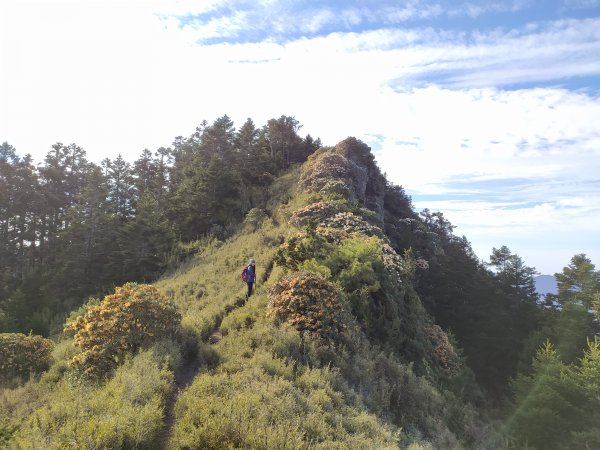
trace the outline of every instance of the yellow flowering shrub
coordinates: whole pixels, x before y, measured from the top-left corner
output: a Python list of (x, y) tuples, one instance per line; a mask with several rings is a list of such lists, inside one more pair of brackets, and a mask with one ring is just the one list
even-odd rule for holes
[(318, 274), (311, 272), (296, 272), (276, 283), (269, 292), (268, 316), (273, 318), (280, 323), (287, 322), (299, 331), (304, 332), (306, 331), (318, 337), (325, 338), (335, 338), (347, 327), (342, 315), (343, 309), (338, 294), (334, 285), (326, 281)]
[(106, 376), (122, 362), (129, 355), (161, 338), (174, 334), (178, 328), (181, 318), (174, 304), (168, 299), (154, 286), (144, 284), (128, 283), (121, 287), (117, 287), (114, 294), (106, 296), (99, 305), (91, 307), (75, 321), (66, 324), (65, 332), (74, 333), (75, 344), (81, 348), (82, 352), (72, 358), (71, 365), (89, 376), (98, 377)]
[(47, 369), (51, 361), (51, 353), (54, 346), (52, 341), (36, 335), (27, 335), (20, 333), (2, 333), (0, 336), (0, 379), (5, 380), (10, 380), (17, 377), (25, 377), (32, 373), (37, 373)]
[(447, 335), (439, 326), (434, 324), (429, 327), (426, 331), (431, 344), (433, 348), (433, 353), (432, 355), (441, 367), (450, 375), (456, 375), (461, 367), (461, 362), (459, 357), (455, 351)]

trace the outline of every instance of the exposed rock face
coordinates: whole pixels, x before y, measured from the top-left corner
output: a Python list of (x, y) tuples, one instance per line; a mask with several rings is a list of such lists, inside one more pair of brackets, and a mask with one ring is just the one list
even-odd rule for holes
[(384, 213), (384, 201), (386, 182), (385, 178), (375, 163), (373, 155), (369, 146), (353, 137), (349, 137), (336, 145), (334, 152), (344, 156), (360, 168), (365, 173), (366, 177), (354, 178), (354, 183), (358, 199), (369, 209), (376, 212), (380, 222), (383, 223)]
[(383, 225), (384, 213), (385, 180), (375, 162), (369, 146), (354, 138), (347, 138), (331, 150), (316, 155), (316, 159), (303, 175), (300, 181), (300, 186), (309, 192), (328, 194), (337, 194), (351, 201), (359, 201), (367, 208), (375, 212), (377, 221)]

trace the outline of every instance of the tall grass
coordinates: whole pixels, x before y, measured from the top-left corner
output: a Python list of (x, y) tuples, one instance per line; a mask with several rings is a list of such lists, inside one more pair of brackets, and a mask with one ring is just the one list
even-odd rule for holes
[[(130, 359), (106, 383), (94, 385), (79, 382), (68, 369), (67, 361), (76, 351), (71, 340), (60, 341), (53, 351), (54, 364), (38, 383), (30, 382), (16, 389), (0, 391), (0, 443), (15, 449), (155, 448), (165, 442), (168, 449), (214, 449), (235, 448), (274, 449), (381, 449), (407, 447), (411, 449), (458, 448), (469, 438), (449, 431), (446, 421), (464, 421), (468, 414), (459, 415), (447, 405), (445, 397), (423, 377), (416, 377), (411, 368), (372, 344), (355, 320), (336, 345), (303, 335), (287, 324), (276, 325), (266, 314), (268, 290), (286, 274), (283, 268), (272, 264), (280, 244), (290, 235), (299, 232), (287, 223), (294, 212), (315, 200), (315, 196), (293, 192), (300, 172), (295, 170), (277, 180), (266, 196), (265, 214), (255, 211), (235, 236), (223, 242), (209, 238), (195, 242), (188, 260), (163, 277), (156, 285), (173, 300), (182, 316), (180, 337), (161, 341), (148, 350)], [(174, 373), (191, 366), (200, 368), (196, 377), (177, 397), (173, 413), (169, 410), (175, 391)], [(251, 256), (256, 260), (258, 277), (254, 295), (245, 303), (246, 284), (240, 280), (240, 272)], [(174, 418), (170, 434), (165, 438), (166, 415)], [(211, 334), (219, 334), (213, 346), (208, 343)]]
[[(154, 448), (154, 443), (163, 427), (163, 417), (165, 401), (171, 389), (172, 373), (166, 369), (161, 369), (149, 352), (143, 352), (129, 361), (118, 369), (114, 377), (104, 385), (96, 386), (74, 382), (65, 377), (48, 390), (41, 391), (42, 386), (21, 388), (21, 392), (33, 397), (33, 405), (23, 421), (15, 424), (18, 428), (8, 445), (11, 449), (79, 449), (106, 448)], [(23, 408), (23, 402), (14, 402), (13, 405)]]

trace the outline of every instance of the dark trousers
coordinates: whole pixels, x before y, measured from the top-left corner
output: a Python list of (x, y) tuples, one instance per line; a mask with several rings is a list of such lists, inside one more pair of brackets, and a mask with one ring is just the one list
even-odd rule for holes
[(247, 299), (251, 296), (253, 289), (254, 282), (247, 282), (247, 288), (246, 299)]

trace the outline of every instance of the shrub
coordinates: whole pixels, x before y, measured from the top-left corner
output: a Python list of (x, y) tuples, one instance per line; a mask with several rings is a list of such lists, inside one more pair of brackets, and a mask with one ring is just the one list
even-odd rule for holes
[(51, 355), (54, 345), (52, 341), (36, 335), (27, 335), (19, 333), (2, 333), (0, 336), (0, 379), (8, 381), (18, 377), (23, 378), (33, 373), (38, 373), (45, 370), (49, 367), (51, 360)]
[(433, 358), (449, 375), (456, 375), (460, 369), (461, 365), (460, 359), (449, 340), (447, 335), (439, 326), (434, 324), (426, 330), (428, 336), (433, 347)]
[(294, 212), (291, 217), (289, 222), (296, 227), (303, 227), (310, 224), (312, 222), (320, 223), (327, 218), (335, 215), (340, 212), (341, 205), (338, 205), (332, 202), (327, 202), (322, 201), (313, 203)]
[(91, 307), (74, 322), (67, 323), (65, 331), (74, 333), (75, 343), (84, 350), (72, 359), (71, 364), (86, 375), (97, 377), (105, 376), (122, 362), (127, 354), (131, 354), (157, 340), (174, 334), (179, 325), (181, 318), (174, 305), (153, 286), (133, 283), (128, 283), (116, 289), (114, 294), (106, 296), (99, 305)]
[(268, 216), (265, 210), (258, 208), (252, 208), (246, 215), (244, 222), (244, 226), (246, 226), (253, 231), (256, 231), (261, 225), (268, 217)]
[(277, 283), (269, 292), (268, 316), (275, 318), (279, 322), (287, 322), (301, 332), (307, 331), (312, 334), (322, 338), (336, 338), (340, 332), (346, 328), (342, 315), (342, 308), (337, 291), (334, 285), (324, 280), (321, 276), (311, 272), (296, 272)]
[(329, 217), (323, 221), (323, 226), (334, 228), (341, 229), (349, 233), (356, 233), (363, 234), (367, 236), (377, 236), (387, 241), (387, 239), (380, 227), (371, 224), (361, 217), (351, 212), (341, 212), (331, 217)]
[(274, 261), (279, 265), (290, 269), (297, 270), (300, 264), (307, 260), (314, 258), (324, 258), (333, 249), (325, 237), (316, 232), (315, 228), (307, 227), (305, 233), (299, 233), (291, 237), (280, 246), (275, 256)]
[[(396, 429), (382, 423), (374, 416), (349, 405), (344, 395), (333, 387), (334, 377), (329, 371), (311, 371), (299, 384), (280, 376), (274, 376), (258, 366), (239, 372), (229, 373), (201, 374), (194, 380), (193, 384), (180, 395), (175, 406), (176, 420), (171, 438), (168, 444), (168, 449), (231, 449), (235, 448), (260, 449), (295, 449), (306, 448), (327, 450), (338, 449), (365, 449), (369, 448), (386, 449), (397, 448), (398, 433)], [(269, 359), (276, 363), (270, 356), (263, 358), (262, 363)]]

